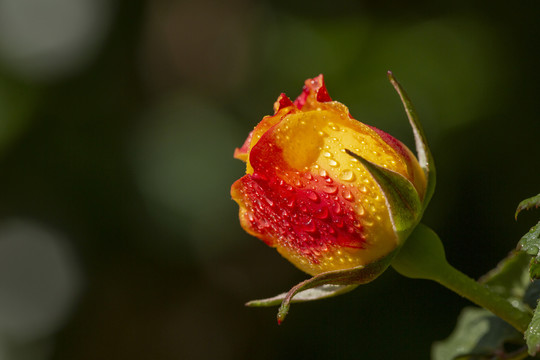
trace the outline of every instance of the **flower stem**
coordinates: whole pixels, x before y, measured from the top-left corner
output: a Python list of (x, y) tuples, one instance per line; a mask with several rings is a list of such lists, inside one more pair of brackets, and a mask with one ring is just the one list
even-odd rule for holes
[(401, 250), (392, 263), (392, 265), (398, 272), (407, 277), (433, 280), (495, 314), (510, 324), (523, 334), (527, 329), (532, 318), (531, 314), (515, 307), (506, 299), (494, 292), (487, 286), (480, 284), (453, 267), (446, 260), (442, 243), (437, 235), (429, 228), (420, 223), (403, 246)]
[(529, 313), (522, 311), (515, 307), (507, 300), (495, 293), (486, 286), (480, 284), (447, 263), (448, 266), (434, 280), (438, 282), (442, 285), (482, 307), (492, 312), (510, 324), (523, 334), (528, 327), (532, 317)]

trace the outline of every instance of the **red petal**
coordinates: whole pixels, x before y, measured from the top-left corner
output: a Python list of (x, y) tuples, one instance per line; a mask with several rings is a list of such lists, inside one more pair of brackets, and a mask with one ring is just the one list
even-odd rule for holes
[(293, 102), (300, 110), (307, 103), (326, 102), (333, 101), (329, 95), (324, 83), (323, 75), (322, 74), (312, 79), (307, 79), (303, 88), (303, 93)]
[(283, 93), (281, 93), (277, 100), (274, 104), (274, 112), (275, 114), (279, 111), (284, 108), (289, 107), (294, 105), (292, 101)]
[(244, 161), (246, 161), (248, 156), (250, 146), (253, 134), (253, 131), (251, 131), (245, 141), (241, 148), (236, 148), (234, 152), (234, 158)]

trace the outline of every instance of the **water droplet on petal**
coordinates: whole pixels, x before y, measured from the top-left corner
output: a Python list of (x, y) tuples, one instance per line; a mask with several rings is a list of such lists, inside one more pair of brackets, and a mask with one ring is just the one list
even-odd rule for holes
[(315, 233), (317, 230), (313, 220), (311, 218), (304, 226), (303, 228), (306, 232), (311, 233)]
[(336, 167), (340, 164), (338, 162), (332, 159), (331, 158), (328, 162), (330, 166), (335, 167)]
[(328, 174), (326, 170), (322, 169), (319, 174), (320, 174), (320, 176), (325, 178), (328, 177)]
[(305, 175), (306, 179), (311, 180), (313, 180), (313, 175), (310, 173), (306, 173)]
[(309, 199), (313, 201), (315, 201), (319, 200), (319, 196), (314, 192), (313, 191), (309, 191), (307, 195), (308, 199)]
[(326, 207), (322, 207), (316, 214), (317, 217), (321, 219), (326, 219), (328, 216), (328, 209)]
[(323, 190), (325, 193), (333, 195), (333, 194), (337, 193), (338, 189), (338, 187), (333, 185), (328, 185), (323, 188)]
[(344, 199), (345, 199), (349, 201), (353, 201), (354, 199), (353, 195), (352, 195), (351, 191), (347, 190), (344, 190), (342, 194)]
[(353, 181), (355, 177), (353, 170), (347, 169), (340, 173), (340, 179), (346, 181)]
[(329, 183), (333, 183), (333, 180), (329, 177), (325, 179), (325, 182), (331, 184)]
[(337, 214), (338, 214), (338, 215), (342, 213), (342, 209), (340, 204), (339, 203), (335, 203), (333, 207), (333, 211)]
[(359, 204), (357, 207), (357, 213), (361, 216), (365, 214), (365, 210), (363, 206)]
[(367, 187), (363, 185), (364, 186), (362, 186), (358, 189), (363, 193), (367, 193)]
[(323, 156), (327, 158), (331, 158), (332, 156), (332, 154), (331, 153), (326, 151), (326, 152), (323, 153)]

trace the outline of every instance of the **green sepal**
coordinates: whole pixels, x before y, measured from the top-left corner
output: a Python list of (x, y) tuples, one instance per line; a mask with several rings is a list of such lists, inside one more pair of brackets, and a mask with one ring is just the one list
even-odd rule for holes
[[(321, 273), (296, 285), (286, 293), (278, 295), (272, 298), (251, 301), (246, 304), (248, 306), (272, 306), (281, 304), (277, 315), (278, 324), (282, 323), (287, 315), (292, 302), (298, 302), (316, 300), (340, 295), (353, 290), (356, 286), (370, 282), (378, 277), (390, 264), (393, 258), (397, 253), (399, 249), (396, 249), (379, 260), (364, 266), (360, 266), (349, 269), (332, 271)], [(307, 291), (317, 289), (317, 291)]]
[[(311, 301), (324, 299), (344, 294), (355, 289), (359, 285), (340, 285), (326, 284), (298, 292), (294, 296), (289, 303), (295, 303)], [(280, 305), (287, 296), (289, 292), (285, 292), (270, 298), (254, 300), (247, 302), (245, 306), (254, 307), (267, 307)]]
[[(468, 307), (463, 309), (458, 318), (456, 327), (450, 336), (445, 340), (434, 343), (431, 358), (434, 360), (451, 360), (504, 359), (523, 359), (527, 356), (526, 347), (518, 347), (523, 344), (522, 334), (516, 330), (511, 326), (487, 310), (474, 307)], [(510, 353), (505, 352), (504, 343), (517, 345), (518, 349)]]
[(400, 240), (403, 241), (410, 233), (419, 220), (423, 210), (422, 203), (416, 190), (412, 183), (400, 174), (373, 163), (347, 149), (347, 153), (357, 159), (368, 171), (373, 177), (384, 194), (390, 213), (395, 230)]
[(400, 97), (409, 121), (413, 131), (417, 153), (419, 163), (425, 174), (427, 181), (426, 193), (423, 202), (423, 209), (425, 210), (434, 193), (436, 182), (436, 171), (433, 157), (431, 152), (423, 129), (413, 105), (410, 99), (403, 88), (395, 78), (392, 72), (388, 70), (387, 74), (390, 81)]
[(527, 210), (540, 207), (540, 194), (539, 194), (535, 196), (524, 200), (520, 202), (516, 210), (515, 215), (516, 220), (519, 214), (522, 210)]

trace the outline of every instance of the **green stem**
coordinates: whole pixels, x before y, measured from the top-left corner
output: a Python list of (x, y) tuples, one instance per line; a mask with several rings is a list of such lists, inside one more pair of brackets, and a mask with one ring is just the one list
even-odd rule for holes
[(480, 284), (454, 268), (446, 260), (442, 243), (437, 235), (430, 229), (420, 223), (410, 236), (392, 263), (392, 265), (398, 272), (407, 277), (433, 280), (495, 314), (510, 324), (523, 334), (527, 329), (532, 318), (531, 314), (515, 307), (506, 299), (494, 292), (488, 287)]
[(434, 280), (451, 290), (464, 297), (476, 304), (492, 312), (510, 324), (515, 328), (522, 333), (527, 329), (532, 318), (530, 314), (520, 310), (514, 306), (507, 300), (495, 293), (486, 286), (480, 284), (447, 263), (447, 265), (438, 275)]

